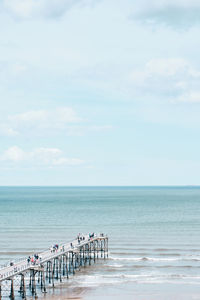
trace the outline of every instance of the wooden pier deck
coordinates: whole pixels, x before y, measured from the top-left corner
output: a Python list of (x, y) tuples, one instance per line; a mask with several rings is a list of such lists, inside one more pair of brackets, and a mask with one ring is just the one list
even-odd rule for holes
[(28, 258), (23, 259), (10, 265), (4, 267), (0, 269), (0, 300), (8, 296), (11, 300), (15, 300), (15, 295), (19, 295), (23, 299), (27, 299), (28, 295), (36, 298), (39, 290), (45, 294), (48, 286), (54, 287), (56, 282), (62, 282), (63, 278), (68, 278), (72, 274), (74, 275), (76, 270), (91, 264), (92, 260), (94, 262), (99, 258), (104, 258), (108, 257), (108, 237), (103, 234), (96, 234), (92, 236), (87, 235), (83, 235), (69, 243), (59, 245), (58, 249), (50, 249), (38, 254), (38, 258), (33, 262), (27, 260)]

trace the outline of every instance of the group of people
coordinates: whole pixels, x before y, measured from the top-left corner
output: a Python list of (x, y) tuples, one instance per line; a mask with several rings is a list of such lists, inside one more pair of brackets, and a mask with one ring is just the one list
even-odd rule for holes
[(64, 245), (59, 247), (59, 246), (60, 245), (57, 244), (53, 245), (50, 249), (51, 253), (57, 253), (59, 250), (63, 252), (65, 251), (65, 249)]
[[(82, 242), (80, 241), (85, 241), (85, 236), (80, 234), (80, 232), (77, 237), (78, 243), (79, 244)], [(91, 241), (89, 240), (95, 237), (95, 233), (93, 232), (94, 233), (89, 233), (88, 236), (88, 241)]]
[(60, 245), (56, 244), (52, 246), (51, 247), (50, 249), (51, 253), (54, 253), (58, 251), (59, 246)]
[(94, 233), (90, 234), (89, 232), (89, 238), (94, 238), (95, 234)]
[(38, 254), (34, 254), (33, 256), (29, 256), (27, 259), (27, 263), (30, 264), (35, 265), (40, 263), (41, 261), (41, 256), (40, 258)]
[(77, 235), (78, 244), (80, 244), (80, 242), (85, 240), (85, 236), (80, 235), (80, 232), (78, 236)]
[[(60, 245), (57, 244), (53, 245), (50, 249), (52, 254), (53, 253), (58, 252), (58, 250), (62, 251), (63, 253), (65, 250), (65, 249), (64, 245), (59, 247), (59, 246)], [(81, 242), (86, 240), (86, 237), (82, 234), (79, 233), (77, 236), (78, 244), (82, 243)], [(88, 240), (89, 240), (95, 237), (95, 233), (89, 233), (88, 236)], [(71, 249), (72, 248), (74, 248), (74, 246), (72, 242), (70, 244)]]

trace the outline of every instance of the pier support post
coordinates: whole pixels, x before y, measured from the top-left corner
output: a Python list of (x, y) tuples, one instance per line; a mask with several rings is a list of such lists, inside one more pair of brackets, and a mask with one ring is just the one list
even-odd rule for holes
[(29, 289), (31, 289), (31, 281), (32, 283), (31, 278), (31, 272), (30, 270), (30, 274), (29, 278), (30, 276), (29, 281)]
[(51, 272), (50, 261), (48, 261), (47, 264), (47, 278), (50, 285), (51, 282)]
[(10, 295), (10, 299), (13, 300), (15, 299), (14, 290), (14, 281), (15, 280), (11, 279), (11, 286)]
[(86, 264), (85, 255), (85, 245), (83, 248), (83, 259), (82, 257), (84, 268)]
[(68, 263), (69, 268), (68, 269), (70, 274), (71, 272), (71, 254), (70, 256), (71, 252), (69, 252), (68, 256), (69, 254)]
[(74, 257), (74, 268), (76, 271), (77, 267), (77, 254), (75, 252)]
[(36, 275), (36, 273), (33, 269), (32, 272), (32, 290), (31, 288), (32, 294), (35, 298), (36, 299), (37, 298), (36, 283), (36, 277), (35, 279)]
[(62, 257), (61, 257), (59, 258), (58, 258), (59, 272), (59, 277), (61, 283), (62, 281)]
[(96, 261), (96, 243), (94, 240), (93, 245), (93, 254), (94, 264)]
[(89, 243), (88, 247), (89, 261), (89, 265), (91, 265), (91, 243)]
[(53, 263), (51, 261), (51, 267), (52, 281), (52, 286), (54, 289), (55, 284), (54, 286), (54, 274)]
[(84, 246), (83, 251), (83, 258), (84, 268), (86, 265), (86, 246)]
[(51, 278), (52, 280), (52, 286), (54, 289), (54, 270), (53, 263), (54, 262), (50, 261), (50, 274), (49, 283), (51, 283)]
[(25, 277), (23, 273), (21, 276), (21, 291), (22, 299), (26, 299), (26, 290), (25, 281)]
[(40, 282), (40, 276), (41, 278), (40, 273), (42, 272), (38, 271), (38, 285)]
[(45, 274), (44, 270), (40, 273), (42, 273), (41, 286), (43, 293), (46, 293), (46, 285)]
[(43, 271), (40, 271), (40, 284), (42, 290), (43, 284)]
[(52, 278), (53, 277), (55, 279), (56, 265), (56, 260), (54, 257), (53, 261), (52, 265), (53, 264)]
[(62, 273), (64, 277), (65, 275), (65, 268), (66, 270), (65, 266), (66, 260), (65, 261), (65, 257), (63, 254), (62, 259)]
[(58, 257), (57, 259), (56, 257), (55, 262), (56, 276), (57, 281), (58, 279)]
[(98, 239), (96, 244), (97, 248), (97, 260), (99, 258), (98, 254), (99, 250), (99, 241)]
[(68, 254), (67, 252), (65, 256), (66, 262), (66, 270), (67, 280), (69, 277), (69, 270), (68, 263), (69, 265), (68, 258)]
[(82, 248), (80, 248), (79, 251), (78, 255), (79, 257), (79, 270), (81, 268), (82, 264)]
[(47, 262), (46, 269), (46, 279), (48, 279), (49, 269), (48, 271), (49, 263), (50, 262)]
[(77, 252), (76, 255), (76, 270), (78, 268), (79, 271), (79, 265), (80, 267), (79, 263), (80, 265), (79, 258), (79, 252)]
[(73, 251), (72, 253), (72, 267), (73, 275), (75, 275), (75, 255)]

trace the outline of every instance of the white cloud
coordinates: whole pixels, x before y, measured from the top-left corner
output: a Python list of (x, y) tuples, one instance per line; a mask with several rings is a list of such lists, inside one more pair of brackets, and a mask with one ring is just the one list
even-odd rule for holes
[(145, 64), (143, 69), (134, 70), (130, 75), (130, 80), (133, 86), (138, 89), (141, 94), (147, 94), (151, 96), (158, 96), (167, 97), (167, 99), (174, 99), (191, 92), (192, 91), (197, 89), (199, 85), (200, 72), (193, 67), (190, 63), (182, 59), (178, 58), (168, 58), (166, 59), (153, 59)]
[(9, 117), (10, 122), (11, 121), (18, 122), (30, 122), (41, 121), (41, 120), (44, 121), (42, 122), (47, 121), (47, 114), (49, 114), (45, 111), (29, 111), (21, 114), (17, 114)]
[(182, 95), (173, 101), (178, 102), (194, 103), (200, 103), (200, 91), (192, 91), (187, 93), (186, 93)]
[(183, 59), (177, 58), (166, 58), (168, 59), (162, 58), (164, 59), (153, 59), (148, 62), (145, 66), (143, 70), (135, 71), (133, 71), (131, 75), (134, 80), (140, 80), (144, 81), (149, 78), (156, 77), (154, 76), (163, 77), (168, 77), (168, 78), (177, 76), (181, 76), (185, 75), (196, 78), (196, 77), (200, 78), (200, 72), (194, 69), (188, 62)]
[(25, 64), (17, 62), (16, 62), (14, 63), (13, 63), (11, 67), (11, 71), (13, 75), (17, 76), (26, 72), (27, 70), (27, 66)]
[(84, 133), (93, 132), (102, 132), (109, 131), (113, 129), (113, 126), (109, 125), (88, 125), (90, 126), (84, 125), (85, 126), (81, 125), (83, 126), (69, 126), (65, 129), (67, 129), (67, 135), (70, 136), (82, 136), (86, 134)]
[(25, 166), (43, 166), (50, 167), (57, 166), (78, 165), (82, 164), (85, 162), (83, 160), (76, 158), (70, 158), (66, 157), (64, 153), (60, 149), (54, 148), (47, 148), (43, 147), (34, 149), (31, 151), (25, 151), (17, 146), (13, 146), (4, 151), (0, 157), (1, 162), (8, 164), (14, 165), (18, 164)]
[(159, 23), (175, 27), (184, 28), (200, 23), (200, 17), (199, 19), (200, 11), (200, 0), (139, 0), (134, 6), (133, 16), (135, 19), (139, 19), (143, 21), (148, 24), (154, 24)]
[(10, 122), (21, 123), (34, 123), (39, 122), (39, 126), (44, 127), (59, 127), (64, 125), (62, 124), (80, 122), (81, 120), (73, 109), (69, 107), (61, 107), (63, 108), (58, 108), (52, 111), (48, 110), (42, 110), (30, 111), (23, 113), (14, 115), (9, 117)]
[(28, 131), (35, 132), (38, 134), (42, 134), (45, 131), (49, 130), (50, 132), (60, 130), (67, 130), (68, 125), (72, 126), (83, 121), (72, 108), (68, 107), (61, 107), (54, 110), (35, 110), (9, 116), (4, 126), (7, 126), (7, 128), (11, 128), (14, 132), (23, 133)]
[(90, 122), (79, 117), (75, 110), (70, 107), (60, 107), (53, 110), (34, 110), (8, 116), (6, 120), (0, 125), (0, 135), (7, 136), (11, 136), (24, 135), (28, 136), (33, 135), (40, 136), (49, 135), (53, 136), (59, 133), (66, 135), (80, 136), (87, 132), (102, 131), (106, 131), (112, 129), (113, 127), (109, 125), (105, 125), (99, 124), (100, 125), (88, 124)]
[(30, 159), (32, 159), (36, 164), (39, 162), (41, 162), (46, 165), (53, 165), (55, 161), (61, 157), (62, 157), (62, 152), (60, 149), (54, 148), (45, 148), (41, 147), (43, 148), (37, 148), (35, 149), (31, 152), (29, 154)]
[(23, 19), (38, 18), (42, 17), (55, 18), (62, 16), (68, 10), (74, 6), (80, 3), (81, 4), (87, 4), (91, 2), (95, 2), (95, 0), (41, 0), (3, 0), (2, 4), (4, 9), (10, 14), (16, 18)]
[(18, 162), (23, 161), (27, 158), (27, 154), (20, 148), (16, 146), (12, 146), (14, 147), (11, 147), (5, 151), (1, 157), (1, 160), (5, 161)]
[(149, 62), (148, 62), (146, 66), (148, 76), (149, 75), (154, 74), (164, 76), (174, 76), (179, 73), (188, 72), (189, 74), (193, 74), (193, 69), (192, 71), (191, 67), (185, 60), (181, 59), (154, 59)]
[(79, 165), (83, 163), (83, 160), (73, 158), (71, 159), (62, 157), (60, 158), (59, 158), (53, 161), (53, 165), (57, 166), (64, 165)]
[(94, 125), (96, 126), (92, 126), (89, 128), (88, 129), (92, 131), (103, 131), (112, 130), (113, 128), (113, 126), (109, 125), (98, 126)]
[(26, 76), (28, 69), (28, 65), (19, 61), (0, 60), (0, 78), (1, 86), (9, 80), (13, 80), (15, 81), (22, 77)]
[(10, 127), (9, 128), (9, 124), (2, 124), (4, 123), (0, 124), (0, 135), (3, 136), (15, 137), (16, 136), (19, 134), (17, 131)]

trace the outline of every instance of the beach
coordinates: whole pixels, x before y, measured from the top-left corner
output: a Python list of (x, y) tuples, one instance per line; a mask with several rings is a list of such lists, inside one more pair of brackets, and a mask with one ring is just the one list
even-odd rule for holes
[(135, 188), (129, 187), (96, 187), (86, 188), (76, 187), (70, 188), (60, 187), (29, 187), (7, 188), (1, 187), (0, 192), (0, 238), (1, 242), (0, 259), (0, 264), (23, 257), (35, 252), (39, 253), (53, 244), (67, 242), (74, 239), (78, 233), (99, 232), (106, 232), (109, 237), (109, 258), (105, 260), (99, 259), (97, 263), (82, 269), (54, 289), (50, 289), (45, 297), (39, 294), (40, 299), (65, 300), (74, 299), (91, 300), (106, 299), (147, 300), (200, 299), (199, 289), (200, 283), (200, 241), (199, 237), (200, 223), (199, 217), (200, 211), (200, 189), (193, 187), (139, 187)]

